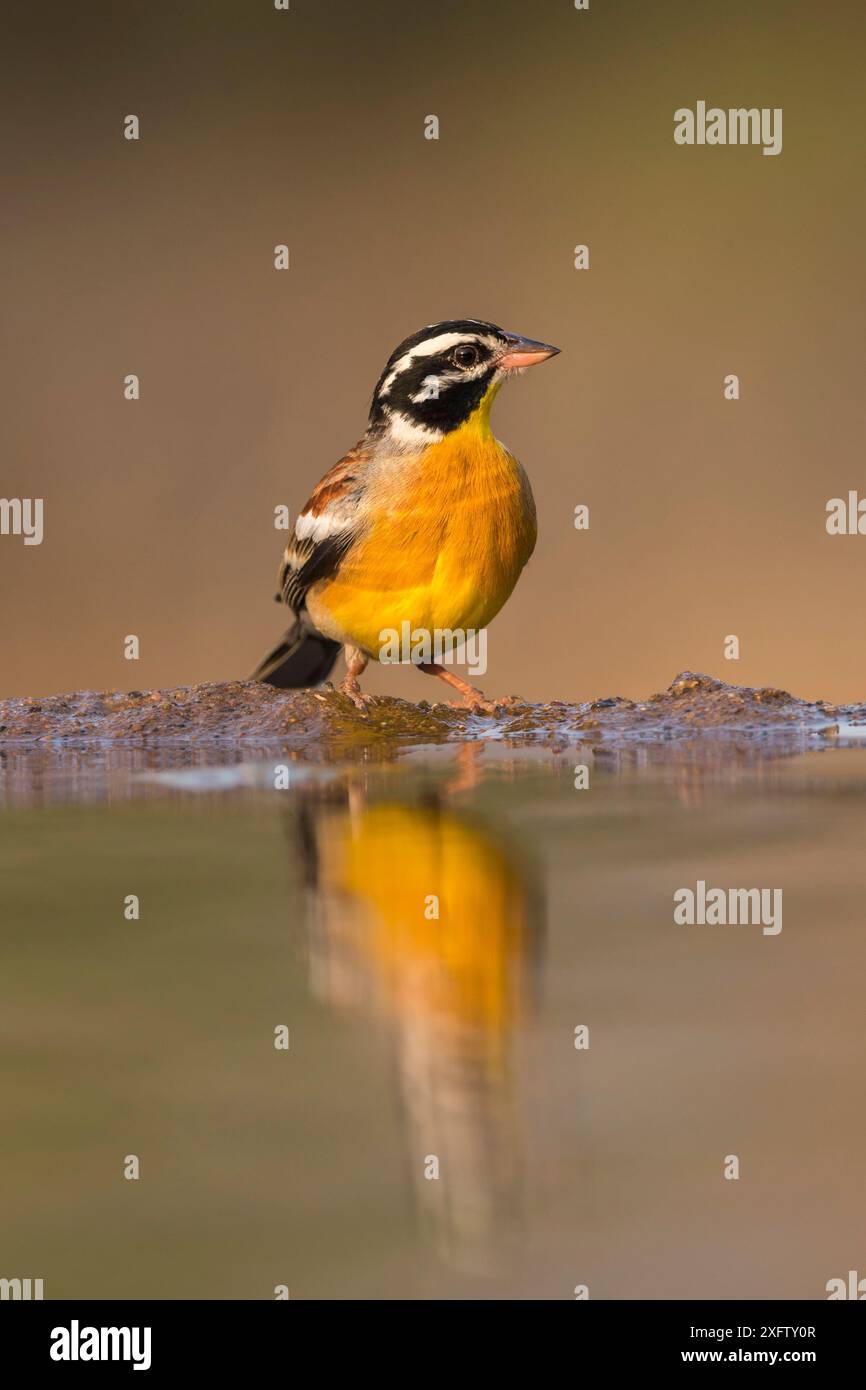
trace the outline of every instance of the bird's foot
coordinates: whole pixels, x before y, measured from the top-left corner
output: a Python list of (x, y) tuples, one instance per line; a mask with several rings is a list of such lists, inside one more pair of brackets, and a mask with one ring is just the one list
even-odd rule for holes
[(471, 693), (466, 693), (462, 700), (447, 702), (449, 707), (462, 710), (468, 710), (473, 713), (481, 713), (492, 715), (504, 712), (509, 705), (515, 703), (522, 703), (514, 697), (506, 697), (502, 699), (490, 699), (478, 690), (472, 689)]
[(357, 679), (347, 676), (341, 683), (339, 688), (341, 693), (347, 696), (359, 711), (366, 712), (372, 696), (365, 694), (361, 689)]
[(432, 663), (419, 663), (419, 669), (426, 674), (437, 676), (460, 693), (463, 698), (461, 702), (448, 702), (451, 708), (469, 709), (473, 712), (492, 714), (502, 712), (511, 705), (525, 703), (514, 695), (498, 700), (490, 700), (478, 689), (440, 664)]

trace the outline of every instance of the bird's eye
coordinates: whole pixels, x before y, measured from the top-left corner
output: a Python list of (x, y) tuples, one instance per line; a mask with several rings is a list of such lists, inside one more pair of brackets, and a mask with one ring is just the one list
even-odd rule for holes
[(453, 362), (458, 368), (467, 369), (474, 366), (478, 363), (480, 355), (478, 348), (472, 345), (462, 345), (455, 348), (452, 357)]

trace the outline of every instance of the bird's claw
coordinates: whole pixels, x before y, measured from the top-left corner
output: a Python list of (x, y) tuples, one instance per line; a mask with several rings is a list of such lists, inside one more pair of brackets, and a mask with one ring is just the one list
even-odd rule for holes
[(346, 679), (341, 684), (339, 688), (341, 693), (349, 698), (355, 707), (362, 712), (366, 712), (370, 702), (371, 697), (362, 692), (358, 683), (356, 680)]

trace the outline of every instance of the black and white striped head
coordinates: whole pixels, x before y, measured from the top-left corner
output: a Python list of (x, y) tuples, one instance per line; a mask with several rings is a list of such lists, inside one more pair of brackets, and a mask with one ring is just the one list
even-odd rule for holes
[(560, 349), (507, 332), (492, 323), (467, 319), (446, 321), (428, 326), (404, 340), (392, 353), (375, 388), (370, 413), (370, 429), (387, 436), (396, 444), (411, 447), (424, 447), (464, 424), (493, 394), (504, 378), (557, 353)]

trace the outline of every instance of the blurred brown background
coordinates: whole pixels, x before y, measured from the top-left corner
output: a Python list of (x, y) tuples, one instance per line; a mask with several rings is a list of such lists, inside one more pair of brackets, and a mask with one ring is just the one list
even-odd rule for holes
[[(866, 485), (862, 448), (863, 78), (864, 7), (858, 2), (602, 3), (581, 14), (566, 0), (418, 4), (293, 1), (288, 14), (260, 1), (17, 6), (6, 13), (2, 122), (7, 193), (2, 495), (45, 498), (45, 543), (0, 536), (0, 696), (89, 687), (139, 688), (245, 676), (286, 624), (271, 596), (284, 534), (273, 530), (273, 507), (286, 502), (294, 517), (317, 479), (362, 432), (372, 384), (392, 346), (423, 323), (453, 316), (483, 317), (562, 346), (563, 355), (502, 393), (494, 428), (527, 465), (540, 507), (540, 545), (513, 598), (492, 627), (486, 689), (538, 698), (649, 694), (684, 667), (839, 700), (866, 697), (866, 656), (859, 617), (866, 537), (827, 537), (825, 501)], [(673, 143), (673, 111), (701, 100), (721, 106), (783, 107), (783, 153), (770, 159), (756, 147), (680, 148)], [(368, 686), (421, 699), (432, 692), (415, 672), (376, 670)], [(573, 531), (575, 503), (591, 506), (591, 531)], [(125, 634), (141, 637), (141, 662), (122, 660)], [(273, 270), (273, 246), (290, 245), (291, 270)], [(573, 246), (590, 245), (591, 270), (573, 270)], [(126, 374), (141, 376), (141, 401), (122, 399)], [(740, 375), (741, 400), (723, 400), (723, 377)], [(141, 117), (140, 142), (121, 137), (126, 114)], [(723, 660), (723, 639), (738, 634), (742, 660)], [(439, 143), (422, 138), (428, 112), (440, 117)]]

